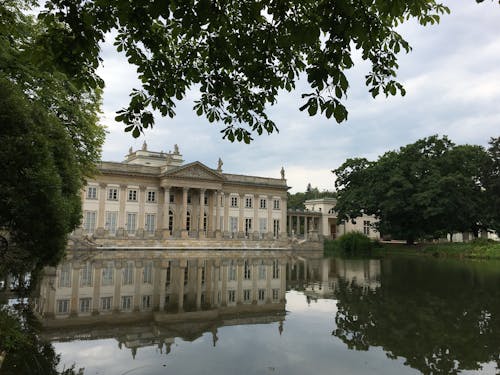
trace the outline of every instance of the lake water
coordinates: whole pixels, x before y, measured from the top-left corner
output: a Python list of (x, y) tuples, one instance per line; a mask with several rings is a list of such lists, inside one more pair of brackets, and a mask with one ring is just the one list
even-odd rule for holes
[(427, 374), (500, 374), (500, 263), (493, 261), (467, 261), (412, 257), (381, 259), (351, 259), (325, 258), (321, 255), (300, 256), (284, 251), (206, 251), (186, 252), (126, 251), (90, 253), (71, 256), (66, 263), (47, 273), (40, 285), (40, 294), (33, 305), (43, 324), (42, 336), (53, 343), (56, 353), (61, 355), (60, 369), (74, 364), (86, 374)]

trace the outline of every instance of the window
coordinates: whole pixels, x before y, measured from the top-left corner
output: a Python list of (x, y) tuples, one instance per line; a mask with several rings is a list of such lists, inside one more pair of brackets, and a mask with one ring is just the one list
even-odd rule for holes
[(137, 226), (137, 213), (129, 213), (131, 212), (127, 213), (127, 221), (126, 225), (128, 234), (135, 234), (135, 233)]
[(273, 233), (275, 238), (277, 238), (279, 234), (280, 228), (280, 224), (279, 219), (274, 219), (273, 222)]
[(370, 229), (371, 225), (370, 221), (364, 221), (363, 224), (363, 233), (368, 236), (370, 233)]
[(85, 262), (80, 272), (80, 287), (91, 287), (92, 285), (92, 266), (89, 262)]
[(266, 233), (267, 231), (267, 219), (265, 218), (259, 218), (259, 232), (262, 233)]
[(85, 313), (90, 312), (91, 304), (91, 298), (80, 298), (79, 303), (79, 312)]
[(233, 262), (235, 261), (231, 261), (228, 268), (228, 280), (231, 281), (235, 281), (236, 279), (236, 264)]
[(265, 299), (265, 289), (259, 289), (258, 292), (258, 300), (260, 301), (264, 301)]
[(245, 234), (248, 236), (250, 233), (252, 229), (252, 219), (250, 218), (245, 218)]
[(231, 207), (238, 207), (238, 197), (234, 196), (232, 196), (231, 199)]
[(114, 267), (113, 262), (108, 262), (103, 265), (102, 272), (102, 285), (105, 286), (113, 285), (113, 275)]
[(86, 198), (89, 199), (93, 200), (97, 199), (97, 187), (93, 186), (89, 186), (88, 188), (87, 186), (87, 191)]
[(152, 284), (152, 280), (153, 264), (152, 262), (146, 262), (143, 269), (143, 283), (148, 284)]
[(248, 280), (251, 279), (251, 266), (248, 260), (245, 260), (244, 263), (244, 279)]
[(191, 204), (191, 194), (192, 193), (188, 192), (187, 197), (187, 203), (190, 204)]
[(153, 214), (146, 214), (145, 217), (145, 228), (146, 232), (150, 233), (154, 233), (155, 231), (155, 215)]
[(122, 271), (123, 272), (122, 277), (123, 286), (124, 285), (128, 285), (133, 284), (133, 278), (134, 266), (133, 262), (126, 262), (126, 263)]
[(112, 188), (108, 189), (108, 200), (114, 200), (114, 201), (118, 200), (118, 189), (116, 188)]
[(265, 266), (264, 261), (261, 261), (261, 264), (259, 264), (259, 279), (261, 280), (265, 280), (266, 278), (266, 264)]
[(112, 307), (112, 297), (101, 297), (101, 301), (100, 306), (101, 311), (111, 311)]
[(252, 206), (253, 201), (251, 197), (246, 197), (245, 200), (245, 208), (252, 208), (253, 204)]
[(243, 298), (244, 302), (248, 303), (251, 302), (251, 290), (249, 289), (244, 289), (243, 292)]
[(59, 314), (64, 314), (69, 313), (69, 308), (70, 300), (68, 299), (58, 299), (56, 303), (56, 312)]
[(267, 200), (265, 198), (261, 198), (260, 201), (260, 209), (266, 209), (267, 207)]
[(184, 285), (187, 285), (188, 281), (189, 273), (188, 267), (187, 265), (184, 269)]
[(278, 302), (279, 300), (279, 289), (272, 289), (272, 294), (273, 302)]
[(278, 279), (279, 277), (279, 264), (278, 260), (273, 260), (272, 267), (272, 278), (274, 279)]
[(231, 216), (230, 218), (229, 216), (230, 221), (229, 226), (230, 224), (230, 230), (233, 234), (234, 233), (238, 231), (238, 217)]
[(152, 301), (152, 296), (150, 295), (145, 295), (143, 296), (142, 297), (142, 309), (147, 310), (147, 309), (151, 309)]
[(122, 311), (130, 311), (132, 307), (132, 296), (122, 296), (121, 299), (121, 307)]
[(106, 228), (110, 234), (114, 235), (116, 233), (117, 225), (118, 212), (116, 211), (107, 211), (106, 214)]
[(208, 205), (208, 197), (206, 194), (204, 197), (204, 204), (205, 206)]
[(229, 290), (228, 293), (228, 303), (234, 303), (235, 301), (235, 290)]
[(156, 191), (148, 191), (147, 194), (147, 202), (152, 203), (156, 202)]
[(186, 216), (186, 230), (189, 231), (191, 230), (191, 216), (189, 211), (187, 211)]
[(170, 194), (169, 197), (169, 203), (174, 203), (175, 196), (174, 194)]
[(279, 199), (275, 199), (273, 202), (273, 209), (278, 210), (280, 209), (280, 201)]
[(71, 271), (70, 264), (66, 263), (61, 266), (61, 267), (58, 286), (61, 287), (71, 287)]
[(101, 297), (101, 301), (100, 306), (101, 311), (111, 311), (112, 307), (112, 297)]
[(331, 208), (328, 212), (328, 214), (335, 214), (335, 212), (334, 208)]
[(133, 189), (132, 189), (128, 191), (128, 201), (137, 201), (137, 190)]
[(95, 211), (85, 211), (84, 214), (84, 231), (89, 234), (92, 234), (95, 230), (96, 224), (96, 220), (97, 212)]
[(224, 197), (223, 193), (220, 197), (220, 206), (223, 207), (224, 207)]

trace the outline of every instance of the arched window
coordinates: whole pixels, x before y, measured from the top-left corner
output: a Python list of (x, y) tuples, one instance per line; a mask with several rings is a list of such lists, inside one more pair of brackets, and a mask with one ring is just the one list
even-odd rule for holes
[(335, 212), (334, 208), (331, 208), (328, 212), (328, 214), (335, 214)]

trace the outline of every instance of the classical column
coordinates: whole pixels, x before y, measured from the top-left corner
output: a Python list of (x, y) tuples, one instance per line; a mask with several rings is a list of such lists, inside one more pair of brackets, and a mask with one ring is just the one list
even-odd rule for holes
[(238, 233), (239, 231), (238, 236), (239, 238), (243, 238), (245, 236), (244, 219), (245, 195), (244, 193), (240, 193), (239, 196), (239, 208)]
[(243, 285), (242, 287), (243, 279), (243, 270), (244, 260), (242, 259), (238, 259), (237, 264), (237, 281), (236, 300), (237, 304), (241, 304), (243, 301)]
[(279, 236), (282, 240), (287, 238), (287, 199), (282, 197), (281, 201), (281, 205), (280, 207), (282, 211), (281, 220), (280, 231)]
[(93, 291), (93, 300), (92, 313), (95, 315), (99, 313), (100, 292), (101, 288), (102, 265), (102, 263), (100, 262), (95, 262), (94, 265)]
[(103, 231), (104, 231), (105, 225), (105, 208), (106, 190), (106, 186), (108, 186), (104, 183), (100, 183), (99, 185), (99, 189), (100, 189), (98, 197), (99, 197), (99, 204), (97, 222), (97, 226), (98, 232)]
[(198, 258), (197, 271), (197, 276), (196, 295), (196, 309), (199, 310), (201, 309), (201, 304), (202, 284), (202, 274), (203, 268), (201, 265), (202, 261)]
[(186, 238), (188, 237), (188, 233), (186, 224), (187, 218), (187, 200), (189, 188), (185, 187), (183, 189), (182, 205), (181, 210), (181, 236), (182, 238)]
[(76, 315), (78, 314), (79, 302), (79, 276), (81, 265), (79, 264), (72, 264), (72, 276), (71, 289), (72, 287), (71, 296), (70, 311), (71, 315)]
[(165, 309), (165, 305), (166, 283), (166, 270), (168, 266), (169, 261), (161, 261), (155, 269), (158, 274), (159, 272), (159, 285), (156, 285), (157, 288), (159, 288), (159, 310), (162, 311)]
[(170, 188), (168, 187), (163, 187), (164, 191), (163, 212), (162, 235), (164, 239), (168, 238), (170, 236), (169, 225), (170, 200)]
[(118, 223), (118, 226), (116, 236), (117, 237), (122, 237), (126, 234), (125, 226), (126, 214), (125, 210), (126, 198), (126, 193), (127, 185), (125, 184), (120, 184), (119, 201)]
[(268, 239), (272, 239), (273, 237), (273, 233), (274, 227), (272, 211), (273, 209), (273, 197), (274, 196), (270, 195), (268, 197), (268, 227), (267, 225), (268, 230), (267, 237)]
[(141, 306), (141, 291), (140, 287), (142, 283), (142, 272), (144, 265), (143, 261), (135, 261), (134, 264), (135, 275), (134, 276), (134, 311), (139, 311)]
[(113, 309), (115, 312), (119, 312), (120, 310), (121, 294), (122, 272), (122, 266), (121, 262), (115, 262), (114, 276), (114, 284), (113, 305)]
[(216, 232), (215, 237), (219, 240), (221, 236), (220, 219), (220, 205), (218, 192), (216, 189), (214, 192), (215, 212), (215, 230)]
[(259, 196), (258, 194), (254, 194), (254, 199), (253, 204), (254, 209), (253, 224), (253, 239), (259, 239), (259, 225), (258, 220), (259, 220), (258, 216), (259, 204)]
[(179, 292), (178, 299), (178, 310), (179, 312), (183, 312), (184, 297), (184, 279), (185, 269), (187, 266), (187, 260), (183, 259), (184, 260), (180, 260), (178, 269), (179, 271), (179, 283), (178, 294)]
[(304, 238), (307, 239), (308, 239), (308, 216), (305, 216), (304, 219)]
[(229, 214), (230, 198), (230, 194), (228, 193), (225, 194), (223, 191), (222, 195), (225, 196), (224, 213), (224, 219), (223, 217), (224, 223), (224, 231), (225, 233), (229, 233), (231, 229), (230, 227), (229, 229)]
[(204, 222), (204, 218), (205, 206), (204, 202), (205, 196), (205, 189), (200, 189), (200, 194), (199, 205), (200, 203), (199, 212), (199, 217), (198, 232), (200, 237), (205, 237), (204, 226), (203, 227)]
[(211, 237), (215, 231), (214, 212), (214, 208), (217, 203), (217, 198), (215, 194), (216, 192), (212, 190), (212, 193), (209, 192), (207, 196), (208, 201), (207, 224), (207, 233), (210, 233)]
[(138, 198), (139, 202), (138, 223), (138, 228), (136, 234), (137, 237), (141, 238), (144, 236), (145, 228), (145, 210), (146, 190), (146, 186), (142, 184), (139, 188), (139, 196)]
[(227, 261), (223, 263), (222, 264), (223, 270), (222, 275), (221, 302), (221, 306), (227, 306), (227, 280), (228, 276), (227, 271), (228, 267), (228, 263)]

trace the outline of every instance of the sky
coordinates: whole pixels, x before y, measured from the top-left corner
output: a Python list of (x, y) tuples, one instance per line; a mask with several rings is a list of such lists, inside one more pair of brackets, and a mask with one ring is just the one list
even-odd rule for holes
[(442, 15), (440, 24), (423, 27), (414, 22), (405, 23), (398, 30), (414, 49), (409, 54), (401, 53), (399, 57), (398, 79), (404, 86), (407, 92), (406, 96), (372, 98), (363, 81), (370, 68), (355, 51), (354, 56), (355, 67), (347, 72), (350, 83), (346, 105), (349, 112), (348, 120), (339, 125), (332, 119), (319, 115), (312, 117), (298, 109), (303, 103), (299, 95), (309, 90), (306, 80), (300, 80), (294, 93), (280, 93), (277, 104), (267, 110), (279, 129), (279, 133), (256, 136), (250, 145), (223, 140), (220, 131), (224, 125), (210, 123), (203, 117), (198, 117), (192, 109), (198, 94), (193, 90), (176, 108), (177, 115), (172, 119), (155, 115), (156, 125), (136, 139), (123, 131), (123, 125), (114, 121), (115, 112), (128, 105), (130, 89), (140, 87), (134, 67), (128, 65), (125, 58), (114, 51), (111, 36), (102, 47), (103, 65), (98, 72), (105, 82), (101, 122), (107, 127), (108, 133), (103, 149), (103, 161), (122, 161), (131, 145), (135, 151), (146, 141), (150, 150), (168, 152), (177, 144), (186, 162), (199, 161), (212, 168), (216, 168), (219, 157), (223, 160), (223, 172), (279, 178), (282, 166), (292, 193), (304, 191), (309, 183), (320, 190), (334, 190), (334, 176), (331, 171), (341, 165), (347, 158), (362, 157), (374, 160), (383, 153), (435, 134), (446, 135), (456, 144), (474, 144), (486, 146), (490, 138), (500, 136), (500, 6), (495, 0), (478, 4), (473, 0), (449, 0), (444, 2), (451, 10), (451, 15)]

